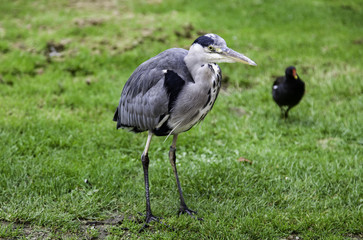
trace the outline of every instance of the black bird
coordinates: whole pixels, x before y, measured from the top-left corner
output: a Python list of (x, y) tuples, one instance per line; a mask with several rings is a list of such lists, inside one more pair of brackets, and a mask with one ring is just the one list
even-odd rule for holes
[[(294, 66), (291, 66), (285, 69), (285, 76), (277, 77), (273, 84), (272, 89), (272, 95), (274, 100), (281, 109), (281, 114), (283, 118), (288, 118), (288, 113), (290, 109), (298, 104), (302, 98), (304, 94), (305, 90), (305, 84), (298, 75)], [(284, 111), (285, 106), (288, 108)]]

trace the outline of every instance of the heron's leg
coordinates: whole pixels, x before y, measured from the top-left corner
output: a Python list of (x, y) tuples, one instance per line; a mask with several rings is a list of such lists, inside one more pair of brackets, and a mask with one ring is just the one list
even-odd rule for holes
[(158, 219), (152, 215), (150, 203), (149, 181), (148, 172), (149, 160), (148, 156), (148, 152), (152, 136), (153, 135), (151, 131), (149, 131), (147, 140), (145, 148), (143, 153), (141, 157), (142, 165), (143, 165), (144, 177), (145, 186), (146, 202), (146, 216), (144, 228), (147, 227), (147, 223), (151, 222), (152, 221), (158, 221)]
[(188, 208), (185, 202), (182, 191), (179, 179), (177, 172), (176, 165), (176, 154), (175, 156), (176, 148), (177, 134), (175, 134), (173, 140), (172, 144), (170, 147), (169, 156), (170, 162), (172, 166), (173, 170), (176, 180), (180, 198), (180, 206), (179, 213), (188, 213), (190, 216), (195, 217), (192, 215), (197, 213), (196, 212)]

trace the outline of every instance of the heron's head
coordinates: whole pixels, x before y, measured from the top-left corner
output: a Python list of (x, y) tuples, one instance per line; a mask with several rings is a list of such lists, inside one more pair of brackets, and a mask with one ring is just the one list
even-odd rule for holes
[(194, 56), (199, 58), (203, 61), (211, 63), (228, 62), (230, 63), (235, 62), (241, 62), (248, 65), (257, 66), (257, 64), (253, 61), (241, 53), (239, 53), (227, 47), (225, 40), (219, 36), (215, 34), (210, 33), (199, 37), (194, 42), (190, 48), (189, 53)]
[(296, 68), (294, 66), (290, 66), (286, 68), (285, 73), (285, 74), (287, 78), (291, 78), (298, 79), (298, 74), (297, 76)]

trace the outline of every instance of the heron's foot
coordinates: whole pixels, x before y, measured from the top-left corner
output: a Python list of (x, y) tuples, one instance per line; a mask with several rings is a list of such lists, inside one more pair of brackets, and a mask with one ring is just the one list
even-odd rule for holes
[(181, 207), (179, 210), (179, 215), (183, 214), (187, 214), (193, 218), (196, 218), (198, 220), (203, 221), (203, 218), (199, 218), (195, 215), (197, 215), (197, 211), (192, 210), (186, 207)]
[[(154, 221), (160, 223), (160, 218), (148, 213), (147, 213), (145, 218), (145, 222), (142, 227), (139, 231), (139, 233), (144, 231), (145, 229), (149, 227), (149, 223)], [(141, 215), (144, 215), (140, 213), (138, 213)]]
[(171, 228), (170, 226), (161, 221), (162, 218), (161, 217), (157, 217), (151, 214), (147, 214), (145, 220), (145, 222), (142, 227), (139, 231), (139, 233), (143, 232), (145, 229), (149, 228), (149, 223), (154, 222), (156, 222), (161, 224), (167, 227)]
[(161, 217), (160, 219), (160, 217), (156, 217), (150, 214), (148, 215), (147, 215), (145, 219), (145, 223), (147, 224), (154, 221), (156, 222), (160, 222)]

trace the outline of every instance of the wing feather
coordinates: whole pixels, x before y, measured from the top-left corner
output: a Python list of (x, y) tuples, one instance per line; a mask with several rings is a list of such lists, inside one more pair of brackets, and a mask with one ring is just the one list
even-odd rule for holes
[(114, 121), (117, 121), (117, 128), (129, 128), (136, 132), (138, 132), (155, 129), (158, 124), (168, 112), (169, 95), (164, 86), (165, 74), (165, 70), (171, 70), (175, 72), (185, 81), (193, 81), (193, 80), (184, 62), (184, 58), (187, 54), (187, 50), (178, 48), (174, 48), (165, 51), (141, 64), (132, 74), (126, 83), (121, 94), (121, 97), (114, 117)]

